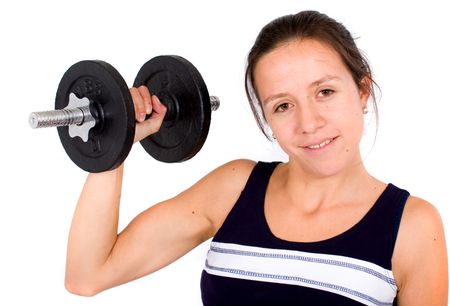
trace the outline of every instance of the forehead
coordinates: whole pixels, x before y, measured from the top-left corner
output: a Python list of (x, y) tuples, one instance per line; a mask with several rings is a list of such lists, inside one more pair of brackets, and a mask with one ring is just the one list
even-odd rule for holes
[(271, 87), (273, 86), (278, 87), (294, 81), (299, 86), (309, 86), (318, 80), (328, 76), (336, 76), (344, 80), (352, 80), (351, 75), (338, 53), (332, 47), (325, 43), (311, 39), (304, 39), (302, 40), (295, 40), (279, 46), (270, 52), (261, 57), (255, 66), (254, 75), (255, 84), (257, 91), (261, 94), (267, 86)]

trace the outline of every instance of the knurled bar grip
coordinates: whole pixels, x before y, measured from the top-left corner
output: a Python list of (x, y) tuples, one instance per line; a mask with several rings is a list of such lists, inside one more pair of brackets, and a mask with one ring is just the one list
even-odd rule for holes
[[(35, 112), (31, 113), (29, 117), (29, 123), (32, 128), (38, 128), (57, 127), (75, 125), (81, 125), (86, 122), (91, 121), (95, 121), (91, 114), (88, 106), (83, 106), (85, 107), (67, 108), (59, 110), (53, 110), (49, 111)], [(220, 99), (216, 96), (210, 96), (211, 108), (212, 111), (216, 111), (220, 105)]]

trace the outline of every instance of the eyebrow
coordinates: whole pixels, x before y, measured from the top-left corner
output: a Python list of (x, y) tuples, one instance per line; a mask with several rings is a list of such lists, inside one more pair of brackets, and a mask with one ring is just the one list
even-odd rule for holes
[(311, 83), (310, 87), (315, 86), (317, 87), (318, 86), (329, 81), (338, 81), (342, 79), (337, 76), (329, 76), (327, 75), (312, 83)]
[(273, 95), (268, 97), (268, 98), (263, 101), (262, 100), (262, 105), (265, 105), (274, 100), (288, 96), (288, 94), (286, 93), (280, 93)]
[[(317, 87), (324, 83), (331, 81), (338, 81), (342, 79), (337, 76), (331, 76), (327, 75), (313, 82), (308, 86), (311, 87)], [(262, 100), (262, 105), (265, 105), (274, 100), (288, 96), (290, 94), (286, 93), (282, 92), (283, 93), (280, 93), (273, 95), (270, 96), (263, 101)]]

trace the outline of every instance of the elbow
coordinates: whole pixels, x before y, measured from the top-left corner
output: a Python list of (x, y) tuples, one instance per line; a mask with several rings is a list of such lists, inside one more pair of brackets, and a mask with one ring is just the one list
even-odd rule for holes
[(66, 276), (65, 283), (65, 287), (67, 291), (71, 293), (79, 296), (90, 297), (97, 295), (101, 290), (98, 289), (88, 282), (85, 282), (75, 281), (71, 279)]

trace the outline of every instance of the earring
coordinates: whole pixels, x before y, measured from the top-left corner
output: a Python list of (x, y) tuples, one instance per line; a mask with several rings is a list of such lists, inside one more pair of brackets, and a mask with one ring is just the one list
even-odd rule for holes
[(365, 105), (365, 107), (363, 107), (362, 111), (364, 115), (368, 113), (368, 109)]

